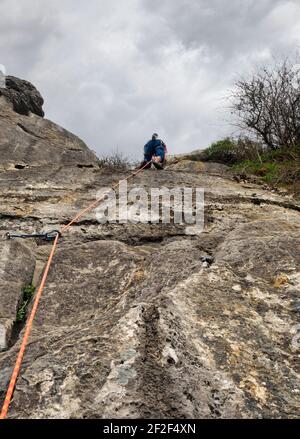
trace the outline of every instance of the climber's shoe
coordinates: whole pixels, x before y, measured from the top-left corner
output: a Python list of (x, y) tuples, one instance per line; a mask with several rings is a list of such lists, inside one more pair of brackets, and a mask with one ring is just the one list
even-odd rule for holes
[(141, 168), (145, 169), (149, 169), (151, 166), (151, 162), (143, 161), (142, 161), (140, 165), (139, 164), (138, 169), (142, 169)]
[(156, 162), (155, 160), (152, 160), (152, 162), (156, 169), (161, 170), (163, 170), (164, 166), (164, 164), (160, 162)]

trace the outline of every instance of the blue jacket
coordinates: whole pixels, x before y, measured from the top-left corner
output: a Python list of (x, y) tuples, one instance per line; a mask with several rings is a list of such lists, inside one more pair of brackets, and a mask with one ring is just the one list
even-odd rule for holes
[(150, 149), (150, 148), (153, 149), (162, 144), (162, 141), (159, 139), (151, 139), (150, 141), (146, 143), (145, 147), (146, 149), (146, 147)]
[(148, 155), (149, 154), (153, 155), (157, 150), (162, 150), (164, 153), (165, 149), (165, 145), (163, 141), (159, 139), (151, 139), (144, 147), (144, 153)]

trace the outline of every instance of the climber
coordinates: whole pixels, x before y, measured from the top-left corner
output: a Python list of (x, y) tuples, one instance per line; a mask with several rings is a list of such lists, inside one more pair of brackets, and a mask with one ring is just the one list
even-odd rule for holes
[[(158, 134), (154, 133), (151, 140), (144, 146), (144, 159), (140, 166), (141, 167), (145, 166), (145, 169), (151, 167), (151, 163), (158, 169), (163, 169), (165, 162), (165, 157), (167, 150), (167, 148), (164, 142), (158, 138)], [(146, 166), (144, 165), (148, 162), (151, 162)]]

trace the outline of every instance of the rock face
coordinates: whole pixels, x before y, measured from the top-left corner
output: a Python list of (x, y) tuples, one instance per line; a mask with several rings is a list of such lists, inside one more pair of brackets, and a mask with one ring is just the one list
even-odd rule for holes
[[(16, 80), (22, 83), (25, 82), (24, 90), (21, 94), (13, 90), (7, 89), (0, 89), (0, 161), (0, 168), (5, 169), (22, 169), (28, 167), (38, 167), (67, 166), (71, 165), (81, 167), (98, 167), (98, 161), (96, 157), (79, 138), (50, 121), (38, 116), (33, 113), (35, 100), (31, 95), (31, 89), (30, 84), (24, 81)], [(23, 113), (26, 113), (25, 109), (27, 109), (29, 116), (25, 116), (14, 111), (15, 101), (20, 98), (24, 109)], [(30, 90), (28, 101), (23, 96), (27, 89), (26, 86)], [(33, 96), (39, 92), (32, 91)]]
[(23, 294), (23, 286), (31, 284), (35, 267), (35, 260), (34, 256), (26, 246), (16, 241), (2, 241), (0, 243), (0, 273), (1, 277), (0, 296), (0, 351), (7, 349), (10, 345), (10, 342), (13, 338), (13, 330), (18, 308), (21, 303)]
[(211, 162), (206, 162), (195, 160), (181, 159), (173, 163), (172, 160), (168, 169), (172, 169), (172, 170), (188, 172), (197, 173), (197, 172), (211, 174), (217, 174), (226, 175), (226, 172), (229, 171), (229, 167), (223, 164)]
[[(89, 213), (61, 237), (34, 324), (9, 413), (10, 418), (262, 418), (294, 418), (299, 416), (299, 347), (297, 341), (300, 283), (300, 206), (291, 197), (278, 195), (253, 184), (240, 184), (232, 180), (229, 174), (211, 175), (205, 167), (178, 169), (172, 164), (164, 171), (147, 170), (137, 175), (128, 187), (203, 187), (205, 191), (205, 229), (200, 235), (194, 234), (186, 224), (98, 224), (94, 212)], [(95, 157), (76, 137), (37, 116), (19, 116), (3, 99), (0, 115), (2, 169), (0, 175), (1, 218), (0, 229), (3, 236), (7, 231), (26, 232), (57, 229), (95, 198), (99, 188), (111, 185), (125, 175), (99, 168)], [(24, 328), (17, 337), (13, 322), (24, 286), (39, 281), (51, 245), (41, 241), (6, 241), (3, 237), (0, 248), (0, 268), (2, 283), (0, 294), (0, 336), (3, 350), (0, 356), (0, 399), (3, 400)], [(17, 127), (19, 122), (44, 138), (39, 140)], [(42, 154), (34, 153), (26, 163), (26, 156), (37, 143)], [(19, 139), (19, 158), (16, 162), (14, 135)], [(83, 158), (80, 163), (73, 149), (81, 148)], [(21, 161), (27, 165), (22, 169), (11, 165)]]
[(11, 76), (6, 76), (5, 88), (0, 88), (0, 97), (1, 95), (5, 96), (8, 101), (12, 103), (14, 111), (22, 115), (26, 115), (28, 116), (30, 112), (37, 115), (42, 117), (44, 116), (44, 112), (42, 108), (44, 101), (41, 95), (38, 91), (30, 82)]

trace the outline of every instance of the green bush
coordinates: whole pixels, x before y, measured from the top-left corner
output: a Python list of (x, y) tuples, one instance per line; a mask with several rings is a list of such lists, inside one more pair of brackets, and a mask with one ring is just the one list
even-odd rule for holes
[(262, 180), (268, 183), (274, 183), (278, 180), (280, 173), (280, 168), (278, 164), (273, 162), (263, 162), (250, 160), (246, 160), (242, 162), (233, 166), (232, 169), (239, 173), (246, 174), (250, 174), (258, 176), (262, 178)]
[(239, 138), (235, 139), (228, 137), (224, 139), (218, 141), (214, 143), (209, 147), (202, 152), (202, 156), (204, 161), (212, 161), (229, 165), (233, 165), (246, 160), (257, 160), (261, 161), (261, 156), (264, 152), (265, 149), (261, 143), (253, 141), (247, 137), (240, 136)]
[(207, 161), (211, 161), (218, 162), (226, 164), (232, 164), (237, 161), (236, 156), (236, 144), (233, 140), (228, 137), (222, 140), (212, 143), (211, 146), (204, 150), (203, 155), (203, 159)]
[(23, 298), (22, 302), (17, 311), (17, 314), (16, 321), (20, 323), (25, 321), (27, 313), (27, 308), (30, 301), (34, 294), (35, 288), (33, 285), (29, 285), (24, 287), (23, 292)]
[(286, 185), (300, 187), (300, 148), (279, 148), (275, 150), (271, 150), (265, 147), (262, 143), (256, 142), (246, 137), (241, 136), (237, 139), (227, 137), (214, 143), (202, 152), (202, 160), (223, 163), (229, 165), (235, 173), (246, 175), (253, 175), (258, 177), (263, 181), (273, 186), (280, 185)]

